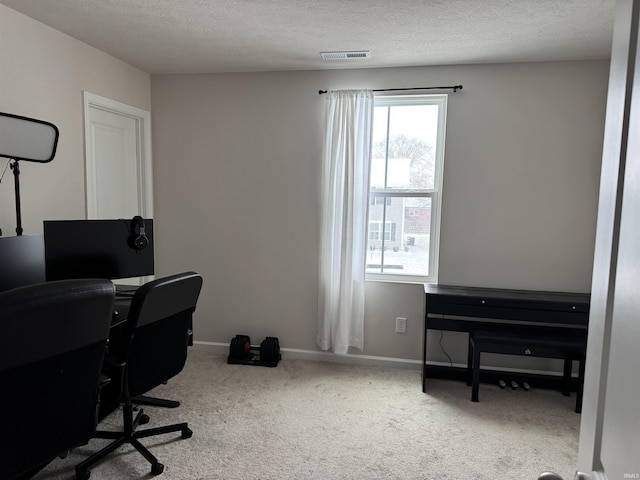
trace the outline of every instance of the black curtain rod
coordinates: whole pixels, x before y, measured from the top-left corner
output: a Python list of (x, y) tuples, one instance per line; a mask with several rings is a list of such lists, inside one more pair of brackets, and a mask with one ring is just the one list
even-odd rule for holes
[[(381, 89), (374, 89), (373, 92), (380, 92), (397, 91), (420, 90), (446, 90), (451, 89), (455, 92), (464, 88), (461, 84), (456, 86), (429, 87), (421, 87), (403, 88)], [(327, 90), (319, 90), (318, 93), (323, 94), (327, 93)]]

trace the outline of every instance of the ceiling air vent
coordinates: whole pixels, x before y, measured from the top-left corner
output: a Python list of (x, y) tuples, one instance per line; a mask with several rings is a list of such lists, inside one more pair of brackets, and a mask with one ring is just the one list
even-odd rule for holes
[(370, 51), (342, 51), (338, 52), (319, 52), (324, 60), (338, 60), (355, 59), (359, 59), (370, 58)]

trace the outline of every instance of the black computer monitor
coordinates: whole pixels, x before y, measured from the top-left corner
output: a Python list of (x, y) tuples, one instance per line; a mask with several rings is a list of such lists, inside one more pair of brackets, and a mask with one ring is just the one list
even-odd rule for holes
[(23, 286), (45, 282), (45, 268), (43, 238), (42, 234), (34, 234), (32, 235), (24, 235), (12, 237), (0, 237), (0, 292)]
[(154, 275), (154, 267), (153, 220), (134, 217), (134, 219), (100, 220), (60, 220), (44, 221), (44, 244), (46, 275), (47, 281), (75, 278), (93, 278), (116, 279)]

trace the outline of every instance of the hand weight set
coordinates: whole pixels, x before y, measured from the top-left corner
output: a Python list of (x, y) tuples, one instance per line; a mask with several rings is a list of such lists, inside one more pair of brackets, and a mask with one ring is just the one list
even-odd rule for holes
[(228, 364), (237, 364), (276, 367), (281, 357), (278, 337), (267, 337), (261, 343), (259, 347), (251, 345), (250, 337), (246, 335), (237, 335), (230, 341), (230, 350), (228, 360)]
[(281, 357), (280, 352), (279, 341), (277, 337), (267, 337), (261, 342), (260, 349), (260, 360), (266, 362), (278, 361)]
[(240, 360), (241, 359), (245, 359), (250, 353), (250, 337), (246, 335), (236, 335), (231, 341), (230, 346), (230, 350), (229, 357)]

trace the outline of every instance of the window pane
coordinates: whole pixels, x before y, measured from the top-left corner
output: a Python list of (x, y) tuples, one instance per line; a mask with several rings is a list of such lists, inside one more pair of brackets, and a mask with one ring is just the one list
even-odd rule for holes
[[(425, 276), (429, 274), (429, 252), (431, 217), (431, 198), (419, 197), (379, 197), (387, 200), (369, 207), (369, 230), (366, 269), (367, 273), (380, 273)], [(381, 229), (384, 221), (385, 228)]]
[(437, 282), (438, 256), (438, 242), (430, 239), (437, 239), (439, 224), (431, 221), (439, 218), (440, 194), (444, 156), (444, 132), (447, 95), (392, 95), (375, 97), (370, 180), (370, 198), (366, 271), (368, 280), (415, 281)]
[(435, 157), (438, 128), (438, 105), (397, 105), (395, 106), (379, 106), (374, 109), (373, 147), (370, 184), (372, 189), (433, 189), (435, 182)]

